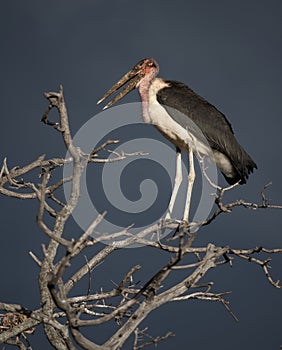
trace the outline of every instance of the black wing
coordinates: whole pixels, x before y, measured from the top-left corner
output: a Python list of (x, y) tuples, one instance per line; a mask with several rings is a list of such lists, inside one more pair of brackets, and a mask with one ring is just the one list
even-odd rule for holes
[[(229, 183), (234, 183), (241, 180), (241, 183), (245, 183), (248, 176), (257, 166), (251, 158), (241, 146), (236, 139), (231, 125), (225, 116), (211, 104), (204, 99), (184, 84), (176, 81), (166, 81), (171, 86), (161, 89), (157, 94), (157, 100), (165, 108), (170, 107), (168, 112), (173, 119), (185, 128), (188, 127), (187, 116), (199, 127), (209, 143), (212, 149), (219, 151), (228, 157), (235, 171), (236, 175), (233, 179), (226, 178)], [(180, 111), (182, 113), (173, 113), (173, 109)]]

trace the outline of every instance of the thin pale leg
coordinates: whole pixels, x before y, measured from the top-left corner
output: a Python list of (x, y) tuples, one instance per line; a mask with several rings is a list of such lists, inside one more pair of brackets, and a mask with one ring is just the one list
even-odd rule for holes
[(189, 167), (188, 184), (186, 200), (184, 213), (183, 220), (187, 221), (188, 223), (190, 207), (191, 201), (192, 191), (195, 178), (194, 159), (193, 152), (191, 148), (189, 150)]
[(181, 150), (178, 148), (176, 148), (176, 169), (174, 185), (168, 208), (167, 215), (166, 213), (165, 219), (171, 219), (171, 215), (173, 210), (177, 194), (179, 190), (180, 185), (183, 179), (182, 174), (182, 169)]

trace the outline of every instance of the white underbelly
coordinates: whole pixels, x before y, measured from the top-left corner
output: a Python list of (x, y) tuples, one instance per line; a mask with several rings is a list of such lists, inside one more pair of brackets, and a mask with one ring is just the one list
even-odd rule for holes
[(213, 150), (213, 153), (214, 159), (218, 167), (225, 175), (226, 176), (232, 178), (234, 175), (235, 177), (235, 172), (231, 162), (230, 162), (229, 158), (219, 151)]
[(203, 142), (201, 141), (205, 140), (204, 136), (197, 126), (196, 126), (192, 120), (187, 117), (187, 125), (185, 125), (185, 128), (176, 122), (168, 113), (165, 108), (158, 103), (149, 103), (148, 108), (151, 123), (158, 128), (159, 131), (171, 141), (180, 148), (188, 150), (190, 147), (196, 154), (198, 153), (202, 156), (208, 156), (210, 157), (212, 153), (207, 141)]

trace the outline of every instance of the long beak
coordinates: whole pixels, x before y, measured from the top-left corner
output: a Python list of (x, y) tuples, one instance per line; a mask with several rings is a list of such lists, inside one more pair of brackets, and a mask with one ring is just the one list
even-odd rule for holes
[(135, 88), (138, 82), (142, 79), (144, 75), (142, 74), (140, 70), (136, 70), (136, 68), (133, 68), (132, 70), (127, 73), (112, 87), (104, 94), (104, 96), (96, 103), (99, 104), (109, 97), (109, 96), (127, 83), (129, 84), (111, 100), (103, 109), (103, 110), (108, 108), (118, 101), (126, 95)]

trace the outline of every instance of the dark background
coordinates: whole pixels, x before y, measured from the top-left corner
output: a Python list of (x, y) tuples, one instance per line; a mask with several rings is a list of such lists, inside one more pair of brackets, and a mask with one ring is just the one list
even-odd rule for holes
[[(260, 191), (267, 182), (274, 182), (267, 194), (273, 203), (282, 202), (281, 161), (281, 114), (282, 4), (280, 0), (256, 1), (210, 1), (206, 0), (144, 1), (52, 1), (11, 1), (2, 2), (0, 19), (1, 53), (1, 106), (0, 150), (1, 162), (6, 156), (10, 167), (27, 164), (45, 152), (48, 157), (64, 155), (65, 151), (60, 136), (39, 122), (47, 105), (42, 92), (58, 89), (59, 84), (63, 84), (73, 132), (77, 131), (86, 121), (102, 109), (95, 103), (113, 83), (139, 60), (145, 57), (153, 57), (160, 63), (160, 77), (183, 81), (225, 113), (233, 126), (237, 137), (258, 164), (258, 169), (245, 187), (237, 187), (230, 195), (231, 199), (244, 198), (251, 201), (258, 201)], [(282, 319), (281, 312), (282, 301), (281, 292), (269, 284), (259, 267), (246, 262), (236, 261), (232, 269), (226, 265), (210, 272), (204, 281), (215, 281), (214, 292), (231, 291), (230, 306), (239, 319), (237, 324), (220, 304), (196, 301), (169, 304), (153, 313), (143, 324), (154, 335), (162, 335), (171, 330), (177, 336), (159, 345), (160, 349), (182, 348), (215, 349), (278, 349), (282, 343), (281, 330)], [(38, 270), (28, 254), (29, 249), (40, 255), (40, 243), (46, 240), (34, 222), (38, 206), (36, 201), (22, 201), (1, 197), (0, 207), (1, 247), (0, 261), (1, 271), (0, 301), (20, 303), (29, 308), (38, 307), (37, 276)], [(269, 248), (281, 246), (281, 211), (251, 211), (241, 208), (233, 211), (233, 215), (225, 215), (203, 230), (198, 245), (210, 242), (235, 248), (249, 248), (262, 245)], [(105, 288), (112, 286), (110, 280), (118, 281), (134, 264), (141, 262), (145, 272), (139, 274), (140, 279), (150, 276), (166, 261), (164, 256), (149, 248), (138, 248), (115, 253), (110, 263), (103, 264), (97, 274)], [(35, 349), (51, 349), (39, 330), (30, 338)], [(281, 259), (274, 258), (272, 272), (275, 279), (281, 278)], [(97, 336), (92, 333), (93, 339), (104, 340), (109, 334), (111, 329), (103, 329)], [(135, 91), (123, 101), (138, 101), (138, 95)], [(95, 281), (93, 291), (101, 285)], [(124, 348), (131, 349), (129, 342)]]

